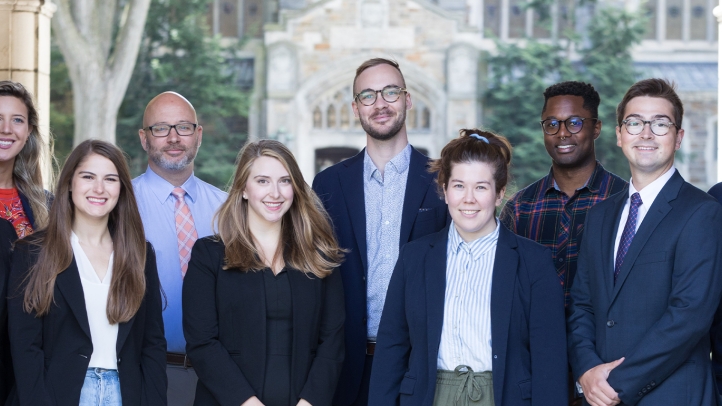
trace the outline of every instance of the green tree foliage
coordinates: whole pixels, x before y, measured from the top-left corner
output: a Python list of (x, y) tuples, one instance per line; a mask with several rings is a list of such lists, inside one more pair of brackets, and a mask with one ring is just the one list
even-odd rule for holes
[[(147, 156), (140, 143), (138, 133), (146, 104), (156, 95), (165, 91), (176, 91), (193, 103), (204, 132), (203, 142), (195, 162), (195, 174), (204, 180), (219, 187), (224, 187), (232, 176), (236, 156), (247, 137), (247, 120), (250, 95), (240, 89), (228, 61), (234, 57), (237, 46), (223, 47), (219, 38), (210, 36), (207, 21), (210, 0), (158, 0), (151, 3), (137, 64), (118, 114), (116, 137), (118, 146), (127, 153), (133, 177), (145, 171)], [(72, 147), (73, 126), (72, 111), (72, 95), (65, 65), (59, 52), (54, 52), (52, 64), (51, 126), (57, 138), (56, 156), (66, 156)]]
[[(484, 122), (486, 127), (507, 136), (514, 146), (513, 170), (514, 182), (511, 189), (519, 189), (547, 174), (551, 163), (544, 147), (543, 134), (539, 122), (544, 101), (543, 90), (553, 83), (570, 80), (581, 80), (593, 84), (599, 93), (601, 100), (599, 114), (603, 124), (602, 133), (596, 142), (597, 157), (607, 169), (625, 178), (629, 178), (629, 168), (626, 160), (616, 145), (615, 114), (616, 106), (628, 88), (635, 80), (635, 72), (630, 53), (631, 46), (640, 41), (644, 32), (645, 21), (635, 14), (619, 8), (597, 8), (584, 33), (568, 36), (564, 42), (542, 43), (529, 39), (525, 46), (498, 43), (498, 53), (488, 58), (489, 74), (488, 90), (484, 93)], [(570, 49), (575, 49), (581, 58), (574, 60), (570, 59)]]

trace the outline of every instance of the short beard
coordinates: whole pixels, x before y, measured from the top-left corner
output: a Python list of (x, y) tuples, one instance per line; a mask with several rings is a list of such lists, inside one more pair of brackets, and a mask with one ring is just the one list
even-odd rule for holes
[(392, 139), (398, 134), (405, 124), (406, 112), (405, 107), (399, 114), (397, 119), (389, 130), (383, 133), (375, 130), (369, 123), (368, 121), (360, 117), (360, 123), (365, 132), (371, 137), (376, 140), (382, 141), (386, 141)]
[(150, 160), (159, 167), (169, 171), (180, 171), (192, 164), (197, 154), (198, 148), (197, 146), (185, 150), (184, 156), (179, 161), (168, 161), (163, 155), (162, 150), (155, 149), (151, 147), (150, 143), (146, 140), (146, 146)]

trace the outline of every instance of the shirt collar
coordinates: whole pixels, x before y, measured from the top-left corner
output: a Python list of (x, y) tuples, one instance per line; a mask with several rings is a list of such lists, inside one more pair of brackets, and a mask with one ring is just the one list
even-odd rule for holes
[[(148, 184), (149, 188), (163, 205), (171, 195), (171, 193), (176, 187), (170, 183), (152, 170), (150, 166), (148, 166), (145, 175), (146, 181)], [(198, 184), (196, 178), (193, 173), (191, 175), (181, 187), (185, 190), (187, 196), (194, 204), (196, 201), (198, 188)]]
[[(412, 150), (411, 145), (407, 143), (406, 147), (388, 162), (385, 167), (384, 171), (391, 169), (400, 174), (405, 172), (408, 168), (410, 164), (410, 159)], [(374, 177), (378, 171), (378, 169), (371, 159), (368, 153), (368, 149), (365, 149), (364, 154), (364, 171), (366, 179), (370, 179)]]
[(449, 246), (453, 248), (454, 252), (458, 252), (459, 250), (463, 249), (469, 252), (474, 260), (478, 260), (485, 253), (496, 247), (496, 242), (499, 236), (500, 222), (497, 217), (494, 231), (469, 243), (465, 242), (461, 237), (457, 230), (453, 221), (451, 223), (449, 227)]
[(674, 174), (676, 170), (675, 166), (673, 164), (670, 169), (645, 187), (640, 192), (634, 186), (631, 177), (629, 184), (629, 198), (633, 194), (638, 192), (642, 201), (642, 203), (645, 207), (649, 207), (653, 202), (664, 186)]
[[(583, 186), (575, 190), (579, 191), (585, 188), (589, 188), (590, 192), (595, 193), (599, 192), (602, 179), (605, 172), (606, 172), (600, 162), (596, 161), (595, 167), (591, 175)], [(561, 192), (553, 176), (553, 169), (550, 169), (549, 173), (544, 179), (544, 186), (543, 190), (547, 192), (551, 190), (555, 190)]]

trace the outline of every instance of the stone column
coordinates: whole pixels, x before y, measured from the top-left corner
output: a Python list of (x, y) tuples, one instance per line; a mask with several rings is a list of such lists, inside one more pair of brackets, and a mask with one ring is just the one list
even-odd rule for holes
[[(13, 80), (21, 83), (34, 95), (39, 115), (40, 131), (47, 144), (49, 140), (50, 80), (50, 40), (51, 18), (56, 9), (55, 5), (48, 0), (0, 0), (0, 80)], [(49, 157), (44, 157), (44, 178), (47, 182), (51, 168)]]
[[(722, 81), (722, 50), (718, 50), (718, 86), (717, 109), (718, 112), (717, 117), (717, 176), (716, 182), (722, 181)], [(719, 26), (718, 48), (722, 43), (722, 0), (720, 0), (720, 4), (713, 9), (713, 14), (716, 18)]]

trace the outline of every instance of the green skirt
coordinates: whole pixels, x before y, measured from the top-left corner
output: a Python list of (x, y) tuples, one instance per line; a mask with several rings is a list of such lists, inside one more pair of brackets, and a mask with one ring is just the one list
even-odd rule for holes
[(463, 365), (458, 365), (454, 371), (442, 370), (437, 370), (436, 388), (433, 406), (494, 406), (492, 371), (478, 372), (474, 372), (470, 367)]

